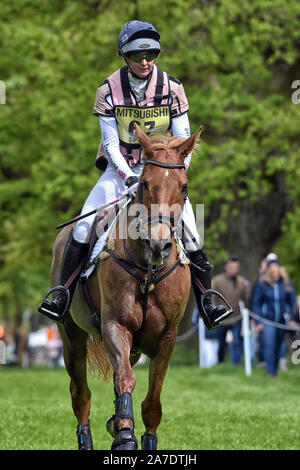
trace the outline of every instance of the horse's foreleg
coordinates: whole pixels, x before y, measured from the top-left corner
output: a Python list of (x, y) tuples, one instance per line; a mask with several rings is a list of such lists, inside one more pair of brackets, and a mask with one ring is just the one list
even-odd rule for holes
[(89, 423), (90, 403), (91, 393), (87, 385), (86, 368), (87, 340), (88, 334), (79, 328), (69, 315), (63, 325), (59, 325), (59, 327), (64, 346), (64, 359), (66, 368), (71, 380), (70, 383), (70, 391), (73, 410), (78, 422), (77, 431), (78, 444), (79, 450), (89, 450), (93, 449), (92, 440)]
[(130, 363), (130, 353), (132, 345), (132, 334), (123, 326), (115, 322), (109, 322), (104, 325), (103, 330), (103, 337), (108, 355), (114, 370), (114, 384), (116, 395), (119, 396), (126, 392), (132, 393), (136, 382), (136, 378)]
[(132, 345), (132, 335), (125, 327), (112, 321), (105, 324), (103, 328), (103, 337), (106, 347), (106, 349), (114, 370), (114, 388), (116, 397), (115, 404), (115, 414), (109, 421), (112, 428), (111, 433), (115, 438), (112, 446), (112, 450), (134, 450), (138, 447), (134, 433), (134, 423), (132, 399), (131, 394), (134, 388), (136, 380), (135, 375), (132, 370), (130, 362), (130, 353)]
[(162, 414), (162, 408), (160, 398), (163, 383), (176, 340), (176, 326), (172, 326), (168, 331), (166, 331), (160, 340), (158, 353), (150, 360), (149, 375), (149, 386), (147, 395), (142, 404), (142, 416), (146, 431), (142, 438), (142, 450), (156, 450), (157, 442), (156, 432), (161, 420)]

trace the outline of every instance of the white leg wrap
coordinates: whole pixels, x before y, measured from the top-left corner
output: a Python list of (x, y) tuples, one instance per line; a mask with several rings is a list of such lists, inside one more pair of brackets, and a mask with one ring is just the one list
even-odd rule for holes
[[(126, 191), (126, 187), (121, 179), (109, 165), (106, 170), (100, 178), (90, 193), (81, 211), (81, 215), (93, 210), (102, 205), (118, 198)], [(77, 223), (74, 232), (74, 239), (82, 243), (88, 241), (88, 239), (90, 228), (94, 221), (96, 214), (85, 218)]]
[(184, 231), (183, 228), (183, 238), (184, 246), (187, 251), (196, 251), (204, 246), (200, 236), (199, 236), (197, 228), (194, 214), (192, 206), (188, 198), (187, 199), (183, 208), (182, 217), (182, 221), (184, 222), (184, 226), (187, 226), (188, 230)]
[[(96, 184), (90, 193), (81, 211), (81, 215), (93, 210), (102, 205), (118, 198), (128, 191), (123, 181), (113, 168), (109, 165)], [(88, 242), (90, 228), (94, 220), (96, 213), (78, 222), (74, 231), (74, 239), (81, 243)], [(138, 176), (139, 176), (143, 168), (143, 164), (138, 164), (132, 171)]]

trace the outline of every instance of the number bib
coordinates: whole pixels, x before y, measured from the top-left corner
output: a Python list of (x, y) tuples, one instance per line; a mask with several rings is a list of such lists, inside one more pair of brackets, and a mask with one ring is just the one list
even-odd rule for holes
[(135, 147), (139, 145), (136, 135), (134, 124), (136, 122), (149, 137), (156, 135), (165, 135), (170, 127), (170, 109), (169, 105), (162, 105), (145, 107), (121, 106), (116, 105), (114, 109), (115, 115), (117, 122), (119, 137), (120, 141), (126, 145)]

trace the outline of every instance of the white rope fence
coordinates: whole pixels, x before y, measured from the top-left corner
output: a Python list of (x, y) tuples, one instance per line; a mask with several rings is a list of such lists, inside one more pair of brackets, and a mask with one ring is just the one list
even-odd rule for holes
[[(247, 376), (251, 375), (252, 369), (250, 336), (251, 338), (250, 318), (251, 318), (258, 322), (288, 331), (300, 331), (300, 326), (293, 326), (286, 324), (273, 321), (259, 315), (258, 315), (246, 308), (244, 302), (240, 300), (239, 304), (241, 315), (236, 317), (236, 321), (242, 320), (242, 329), (244, 348), (244, 354), (245, 372)], [(200, 316), (199, 315), (198, 325), (194, 325), (186, 332), (180, 336), (177, 337), (176, 342), (179, 343), (186, 340), (192, 336), (198, 331), (199, 355), (199, 367), (206, 367), (205, 336), (205, 326)]]
[(255, 320), (261, 322), (259, 323), (264, 323), (268, 325), (273, 326), (277, 328), (286, 330), (295, 331), (300, 331), (300, 327), (295, 327), (280, 323), (272, 321), (266, 318), (262, 317), (247, 309), (250, 317), (251, 317)]
[(252, 370), (251, 353), (250, 338), (251, 334), (250, 327), (250, 317), (260, 323), (264, 324), (278, 328), (288, 331), (300, 331), (300, 327), (295, 326), (295, 327), (287, 324), (276, 322), (258, 315), (246, 308), (244, 302), (240, 301), (239, 306), (242, 313), (243, 321), (243, 325), (244, 349), (244, 354), (245, 372), (247, 376), (251, 375)]
[[(246, 375), (250, 376), (252, 371), (251, 352), (251, 343), (250, 339), (251, 337), (250, 318), (260, 323), (261, 323), (288, 331), (300, 331), (300, 326), (293, 326), (273, 321), (259, 315), (246, 308), (244, 302), (240, 300), (239, 305), (242, 314), (235, 318), (236, 322), (242, 320), (242, 333), (244, 340), (244, 351), (245, 373)], [(199, 355), (199, 367), (207, 367), (206, 362), (205, 339), (205, 326), (200, 316), (199, 315), (198, 325), (194, 325), (186, 332), (176, 338), (176, 342), (179, 343), (186, 340), (192, 336), (198, 331)]]
[(180, 336), (177, 336), (176, 341), (177, 343), (182, 342), (186, 340), (192, 336), (196, 332), (198, 327), (197, 325), (193, 325), (189, 330)]

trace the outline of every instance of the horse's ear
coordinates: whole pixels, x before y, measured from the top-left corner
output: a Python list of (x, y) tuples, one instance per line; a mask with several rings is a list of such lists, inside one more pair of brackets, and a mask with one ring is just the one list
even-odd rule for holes
[(189, 154), (192, 152), (200, 136), (204, 126), (200, 126), (198, 130), (190, 137), (188, 138), (180, 144), (177, 148), (177, 150), (182, 157), (183, 159)]
[(139, 142), (144, 148), (146, 147), (150, 147), (151, 145), (151, 140), (142, 130), (136, 122), (134, 124), (136, 131), (137, 138)]
[(142, 146), (144, 151), (143, 156), (144, 160), (150, 158), (152, 158), (153, 154), (152, 144), (151, 140), (142, 130), (137, 123), (134, 123), (134, 124), (136, 131), (137, 138), (139, 142)]

